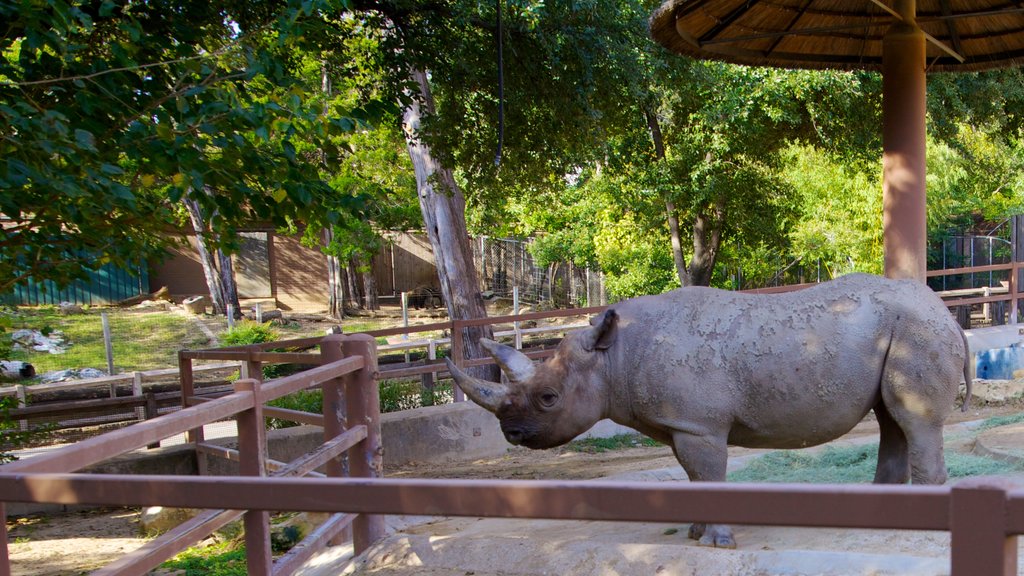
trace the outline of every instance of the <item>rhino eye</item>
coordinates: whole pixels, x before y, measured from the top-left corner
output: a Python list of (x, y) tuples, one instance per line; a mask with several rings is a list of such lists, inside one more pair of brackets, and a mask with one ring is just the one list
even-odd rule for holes
[(545, 390), (540, 394), (539, 399), (542, 406), (546, 407), (550, 407), (554, 405), (559, 399), (559, 395), (555, 392), (551, 390)]

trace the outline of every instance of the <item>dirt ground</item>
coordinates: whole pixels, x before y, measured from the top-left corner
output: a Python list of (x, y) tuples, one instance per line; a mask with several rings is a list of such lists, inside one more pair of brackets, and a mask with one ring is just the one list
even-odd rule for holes
[[(139, 511), (131, 509), (102, 509), (40, 517), (10, 518), (7, 523), (12, 574), (18, 576), (58, 576), (87, 573), (143, 545), (147, 541), (139, 535), (138, 524)], [(523, 448), (512, 448), (504, 456), (464, 463), (420, 464), (386, 470), (387, 477), (404, 478), (461, 478), (536, 479), (589, 479), (678, 466), (668, 447), (638, 447), (598, 453), (575, 452), (560, 448), (544, 451), (533, 451)], [(953, 412), (949, 424), (1020, 412), (1020, 405), (972, 407), (967, 413)], [(844, 439), (876, 434), (877, 429), (869, 417)], [(729, 453), (732, 457), (753, 453), (751, 449), (732, 448)], [(970, 441), (961, 441), (948, 447), (959, 450), (970, 450)]]

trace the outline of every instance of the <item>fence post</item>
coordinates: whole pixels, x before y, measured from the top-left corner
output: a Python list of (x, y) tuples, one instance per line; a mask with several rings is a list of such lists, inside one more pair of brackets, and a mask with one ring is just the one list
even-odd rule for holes
[(234, 306), (231, 304), (226, 304), (226, 313), (228, 331), (229, 330), (233, 329), (234, 325)]
[[(347, 337), (341, 342), (345, 357), (361, 355), (365, 362), (363, 370), (345, 376), (345, 393), (348, 410), (347, 426), (362, 425), (367, 426), (367, 437), (356, 447), (349, 461), (352, 477), (369, 478), (378, 478), (382, 476), (382, 465), (383, 447), (381, 441), (380, 412), (377, 378), (378, 374), (376, 344), (372, 337), (364, 334), (356, 334)], [(384, 516), (361, 514), (353, 522), (353, 542), (355, 554), (359, 554), (383, 537), (385, 533)]]
[[(263, 401), (260, 392), (260, 381), (247, 377), (236, 382), (233, 389), (237, 392), (251, 392), (255, 398), (253, 408), (238, 413), (236, 419), (238, 431), (239, 459), (239, 475), (261, 477), (266, 475), (266, 451)], [(269, 520), (269, 512), (265, 510), (247, 510), (243, 519), (246, 550), (247, 571), (248, 575), (269, 576), (272, 572), (272, 563)]]
[(952, 576), (1009, 576), (1017, 574), (1018, 555), (1016, 535), (1008, 535), (1006, 528), (1007, 504), (1007, 485), (995, 478), (976, 478), (960, 482), (952, 487), (950, 503), (951, 558)]
[[(346, 421), (347, 410), (344, 390), (344, 383), (342, 378), (334, 378), (324, 382), (321, 386), (323, 397), (322, 403), (324, 423), (324, 442), (331, 440), (347, 430)], [(320, 342), (320, 349), (324, 364), (335, 362), (345, 357), (342, 347), (342, 343), (346, 336), (342, 334), (329, 334)], [(327, 462), (323, 467), (327, 477), (341, 478), (348, 475), (349, 461), (347, 452), (338, 457)], [(352, 530), (350, 526), (341, 531), (331, 542), (332, 545), (338, 545), (352, 538)]]
[(1017, 324), (1017, 275), (1020, 274), (1020, 263), (1015, 261), (1010, 269), (1010, 303), (1010, 324)]
[[(137, 398), (143, 396), (143, 388), (142, 383), (143, 377), (140, 371), (133, 372), (132, 396)], [(136, 408), (136, 416), (139, 421), (146, 420), (145, 407), (140, 406)]]
[[(194, 377), (193, 372), (192, 359), (186, 355), (184, 349), (178, 352), (179, 375), (181, 390), (181, 405), (183, 409), (188, 407), (188, 398), (195, 394), (194, 387)], [(204, 435), (202, 427), (189, 430), (186, 434), (186, 441), (190, 443), (194, 443), (198, 444), (204, 440)], [(206, 461), (200, 458), (200, 474), (205, 475), (204, 465), (202, 463)]]
[(257, 323), (263, 323), (263, 316), (262, 307), (261, 303), (257, 302), (254, 307), (255, 318)]
[(108, 375), (114, 375), (114, 369), (111, 331), (107, 312), (101, 312), (101, 321), (104, 340), (105, 349), (108, 371)]
[(0, 576), (9, 576), (11, 573), (8, 546), (8, 535), (6, 527), (6, 519), (5, 504), (0, 501)]
[[(522, 350), (522, 335), (520, 322), (518, 320), (513, 322), (514, 337), (515, 349)], [(520, 312), (519, 286), (513, 286), (513, 315), (518, 316)]]
[[(462, 329), (458, 321), (453, 320), (451, 323), (451, 354), (452, 362), (460, 368), (464, 368), (463, 336), (461, 331)], [(457, 386), (453, 385), (453, 402), (461, 402), (465, 400), (463, 391)]]
[[(27, 405), (27, 394), (25, 385), (21, 384), (15, 384), (15, 390), (18, 408), (25, 408)], [(19, 429), (24, 432), (28, 430), (28, 420), (19, 420)]]

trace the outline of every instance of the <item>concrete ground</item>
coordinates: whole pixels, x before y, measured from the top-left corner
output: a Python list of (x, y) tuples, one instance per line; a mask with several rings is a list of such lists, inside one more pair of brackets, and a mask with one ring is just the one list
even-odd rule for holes
[[(719, 550), (699, 547), (686, 538), (687, 525), (464, 518), (388, 517), (389, 536), (354, 560), (350, 546), (328, 548), (297, 573), (303, 576), (332, 576), (342, 574), (385, 576), (427, 576), (656, 575), (660, 576), (793, 575), (891, 575), (936, 576), (949, 574), (949, 533), (941, 532), (823, 529), (753, 526), (735, 526), (738, 550)], [(968, 422), (947, 427), (947, 437), (976, 435), (975, 453), (1024, 463), (1024, 423), (975, 433), (980, 422)], [(608, 480), (686, 480), (678, 466), (619, 475)], [(730, 468), (740, 468), (754, 455), (730, 460)], [(1007, 476), (1010, 481), (1024, 487), (1024, 473)], [(877, 441), (877, 436), (837, 442), (854, 443)], [(1024, 575), (1024, 562), (1017, 572)]]

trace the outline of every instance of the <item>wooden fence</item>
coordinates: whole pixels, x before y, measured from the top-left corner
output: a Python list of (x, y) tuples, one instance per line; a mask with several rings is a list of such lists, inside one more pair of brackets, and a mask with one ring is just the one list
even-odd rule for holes
[[(242, 476), (263, 477), (270, 466), (266, 451), (264, 403), (316, 385), (324, 390), (324, 443), (315, 450), (287, 464), (277, 466), (273, 476), (280, 478), (306, 475), (323, 466), (327, 477), (340, 477), (345, 472), (340, 456), (350, 452), (348, 473), (353, 477), (376, 478), (381, 475), (382, 452), (376, 382), (376, 352), (373, 340), (367, 336), (334, 336), (325, 337), (319, 342), (322, 358), (317, 368), (263, 383), (259, 370), (236, 382), (233, 393), (217, 399), (186, 398), (190, 406), (176, 412), (27, 459), (0, 466), (1, 475), (18, 483), (70, 473), (96, 463), (222, 419), (235, 417), (239, 433), (237, 451), (203, 444), (201, 436), (192, 435), (197, 449), (238, 460), (240, 477), (207, 479), (216, 483), (241, 481)], [(268, 504), (279, 510), (273, 495), (251, 505), (237, 507), (228, 499), (211, 506), (197, 506), (209, 510), (93, 574), (114, 575), (142, 575), (231, 521), (243, 516), (248, 572), (255, 575), (290, 574), (324, 544), (340, 537), (351, 525), (356, 548), (361, 550), (384, 535), (381, 516), (350, 513), (335, 514), (283, 557), (271, 560)], [(146, 483), (150, 495), (162, 500), (163, 487), (176, 483), (171, 478), (134, 476), (127, 479)], [(16, 491), (1, 492), (3, 501), (50, 502), (60, 489), (48, 488), (23, 500)], [(0, 576), (11, 574), (5, 525), (0, 525)], [(71, 474), (86, 479), (117, 479), (105, 475)], [(82, 503), (89, 503), (90, 497), (74, 497)], [(0, 517), (5, 506), (0, 501)], [(107, 489), (118, 490), (113, 483)]]
[[(955, 576), (1004, 576), (1017, 573), (1017, 536), (1024, 533), (1024, 491), (993, 480), (971, 479), (950, 486), (792, 485), (446, 480), (380, 480), (382, 450), (376, 389), (379, 378), (442, 371), (436, 362), (387, 373), (377, 370), (374, 337), (359, 335), (305, 339), (220, 350), (184, 351), (179, 356), (183, 410), (23, 461), (0, 466), (0, 516), (4, 501), (123, 506), (157, 505), (211, 510), (94, 574), (142, 574), (241, 514), (244, 519), (249, 574), (289, 574), (323, 545), (339, 539), (344, 528), (352, 525), (357, 553), (384, 535), (381, 514), (401, 514), (659, 522), (692, 522), (904, 530), (951, 531), (951, 573)], [(239, 460), (240, 477), (131, 476), (75, 474), (75, 470), (185, 431), (198, 450)], [(325, 444), (290, 464), (278, 464), (273, 477), (263, 477), (272, 464), (266, 457), (264, 419), (269, 416), (319, 423), (324, 427)], [(271, 559), (267, 516), (269, 509), (336, 513), (283, 558)], [(243, 377), (230, 395), (209, 401), (193, 397), (193, 359), (243, 360)], [(414, 331), (451, 329), (452, 360), (463, 366), (486, 364), (492, 360), (463, 358), (461, 334), (464, 327), (598, 312), (595, 308), (420, 325)], [(324, 412), (318, 416), (264, 408), (263, 403), (315, 385), (324, 388)], [(235, 452), (203, 443), (202, 425), (233, 415), (238, 419), (239, 450)], [(315, 366), (301, 373), (261, 384), (261, 369), (264, 362), (304, 363)], [(1012, 279), (1007, 294), (957, 300), (953, 305), (1015, 300), (1019, 297)], [(0, 576), (10, 575), (6, 528), (0, 524)], [(356, 452), (349, 460), (351, 478), (344, 478), (340, 455), (351, 448)], [(270, 350), (319, 346), (320, 354)], [(321, 466), (326, 466), (326, 478), (298, 478)], [(373, 332), (380, 336), (405, 333), (405, 328)], [(347, 419), (339, 418), (340, 406), (347, 405)], [(530, 354), (543, 357), (553, 352), (541, 349)], [(1020, 264), (1003, 267), (1016, 273)]]

